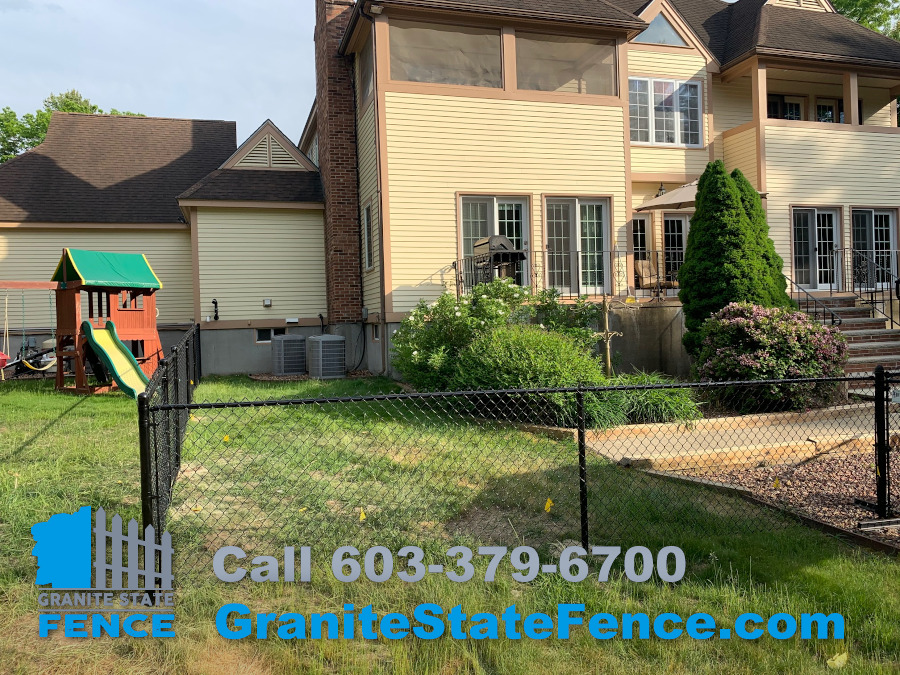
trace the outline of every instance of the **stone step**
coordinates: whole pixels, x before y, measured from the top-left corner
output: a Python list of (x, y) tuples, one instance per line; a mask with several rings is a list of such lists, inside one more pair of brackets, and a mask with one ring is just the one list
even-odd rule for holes
[(827, 307), (853, 307), (857, 305), (858, 298), (855, 294), (821, 295), (812, 294), (814, 300), (810, 300), (808, 296), (804, 295), (794, 295), (793, 298), (798, 304), (801, 309), (805, 309), (808, 306), (814, 306), (818, 303)]
[(851, 357), (874, 356), (883, 356), (896, 357), (900, 358), (900, 342), (892, 342), (859, 342), (849, 344), (849, 352)]
[(878, 329), (872, 330), (857, 330), (844, 333), (847, 341), (851, 346), (856, 344), (874, 342), (895, 342), (900, 344), (900, 330)]
[(845, 373), (858, 373), (873, 372), (877, 366), (881, 365), (887, 370), (893, 371), (900, 370), (900, 356), (851, 356), (845, 368)]
[(862, 331), (883, 330), (887, 329), (885, 319), (869, 318), (844, 319), (839, 327), (842, 332)]
[(873, 314), (872, 308), (867, 306), (860, 306), (856, 307), (836, 307), (831, 310), (843, 320), (847, 320), (857, 318), (872, 318)]

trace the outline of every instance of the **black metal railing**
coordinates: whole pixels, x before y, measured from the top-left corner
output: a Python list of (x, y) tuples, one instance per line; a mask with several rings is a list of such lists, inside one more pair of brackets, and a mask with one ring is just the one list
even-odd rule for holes
[(900, 328), (900, 316), (896, 302), (900, 297), (900, 277), (897, 273), (900, 252), (888, 250), (863, 250), (851, 249), (836, 249), (834, 253), (837, 281), (835, 290), (854, 294), (877, 315), (890, 324), (890, 328)]
[(801, 309), (811, 316), (817, 321), (821, 321), (825, 325), (830, 325), (836, 327), (842, 325), (842, 319), (832, 308), (826, 305), (819, 299), (812, 295), (808, 290), (803, 288), (786, 275), (784, 275), (793, 296), (797, 297)]
[[(569, 251), (540, 251), (519, 250), (465, 257), (452, 264), (456, 274), (456, 291), (458, 296), (470, 293), (475, 286), (499, 278), (509, 278), (518, 284), (536, 291), (552, 288), (558, 290), (563, 300), (587, 296), (614, 295), (661, 299), (678, 295), (678, 275), (684, 260), (684, 251), (639, 251), (632, 253), (620, 250), (598, 251), (573, 250)], [(634, 270), (630, 279), (628, 272), (630, 266)]]

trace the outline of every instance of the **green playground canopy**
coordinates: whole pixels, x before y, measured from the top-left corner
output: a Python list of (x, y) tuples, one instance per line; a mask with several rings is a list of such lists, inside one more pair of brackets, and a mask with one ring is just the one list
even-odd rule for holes
[(162, 284), (143, 254), (126, 254), (72, 249), (66, 248), (51, 280), (57, 282), (69, 282), (80, 281), (83, 285), (93, 286), (141, 289), (162, 289)]

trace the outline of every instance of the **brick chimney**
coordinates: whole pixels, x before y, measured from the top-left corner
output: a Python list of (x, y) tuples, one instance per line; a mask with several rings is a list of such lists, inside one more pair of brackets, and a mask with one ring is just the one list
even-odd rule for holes
[(351, 0), (315, 0), (316, 16), (315, 40), (316, 86), (318, 113), (319, 164), (325, 192), (325, 231), (326, 285), (328, 297), (328, 320), (331, 325), (361, 321), (362, 293), (360, 275), (361, 264), (354, 91), (352, 59), (340, 56), (338, 51), (355, 3)]

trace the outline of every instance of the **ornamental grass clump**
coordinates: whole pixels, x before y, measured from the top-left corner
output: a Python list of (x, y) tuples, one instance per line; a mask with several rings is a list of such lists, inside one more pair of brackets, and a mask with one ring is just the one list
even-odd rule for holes
[[(695, 364), (695, 376), (702, 381), (743, 381), (841, 377), (844, 373), (848, 349), (846, 339), (837, 329), (814, 322), (804, 313), (778, 308), (765, 308), (747, 303), (732, 303), (707, 320), (700, 331), (700, 347)], [(764, 386), (739, 392), (726, 388), (710, 389), (710, 398), (722, 407), (739, 412), (763, 412), (801, 409), (826, 405), (834, 400), (840, 388), (837, 383), (792, 383)]]

